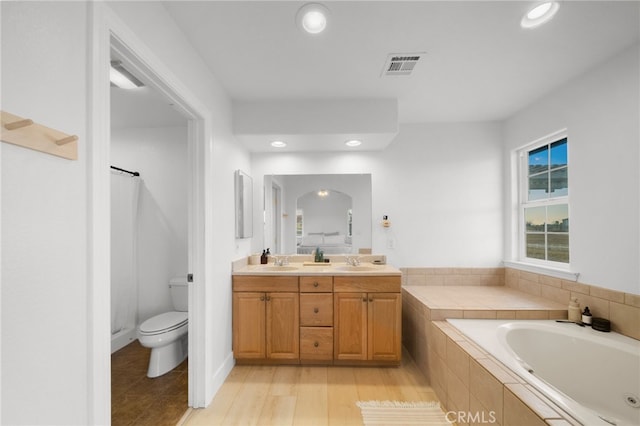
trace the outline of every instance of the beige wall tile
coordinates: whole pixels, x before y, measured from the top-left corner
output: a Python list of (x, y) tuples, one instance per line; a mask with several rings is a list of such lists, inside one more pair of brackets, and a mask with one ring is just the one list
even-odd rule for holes
[(522, 291), (522, 292), (536, 296), (541, 296), (541, 286), (538, 282), (521, 278), (518, 283), (518, 290)]
[(588, 285), (583, 284), (571, 281), (563, 280), (562, 281), (562, 288), (569, 291), (577, 293), (586, 294), (588, 295), (590, 293), (590, 289)]
[(624, 303), (625, 299), (625, 295), (624, 293), (600, 287), (592, 286), (590, 288), (590, 295), (598, 298), (619, 303)]
[(507, 393), (507, 389), (514, 394), (517, 398), (523, 402), (540, 418), (545, 419), (562, 418), (562, 416), (541, 399), (525, 385), (519, 384), (506, 384), (505, 394)]
[(486, 358), (488, 357), (487, 352), (485, 351), (479, 346), (473, 342), (469, 341), (458, 341), (458, 345), (466, 351), (469, 355), (471, 359)]
[(640, 308), (640, 295), (625, 293), (625, 298), (624, 303), (628, 305)]
[(458, 377), (458, 376), (449, 369), (450, 363), (447, 361), (446, 376), (446, 389), (448, 405), (453, 407), (457, 410), (464, 411), (469, 411), (469, 390)]
[(492, 359), (488, 358), (483, 358), (475, 360), (479, 364), (499, 381), (502, 383), (521, 383), (523, 380), (519, 378), (512, 372), (508, 371)]
[(470, 362), (469, 377), (469, 391), (483, 406), (496, 412), (496, 418), (502, 419), (503, 413), (503, 384), (499, 381), (480, 364), (476, 361), (472, 359)]
[(548, 311), (542, 310), (517, 310), (516, 313), (516, 319), (548, 319), (549, 317)]
[(539, 274), (534, 273), (525, 271), (518, 271), (518, 275), (521, 280), (523, 279), (526, 280), (534, 282), (539, 282)]
[(551, 287), (561, 288), (562, 284), (562, 280), (558, 278), (549, 276), (547, 275), (539, 275), (539, 283), (544, 285), (553, 286)]
[(464, 318), (477, 319), (496, 319), (496, 311), (492, 310), (465, 310), (464, 313)]
[(499, 319), (516, 319), (516, 311), (514, 310), (499, 310), (497, 311), (496, 312), (496, 318)]
[(546, 285), (541, 285), (541, 292), (540, 296), (558, 303), (568, 306), (570, 299), (571, 294), (569, 290), (562, 289), (557, 287)]
[(431, 310), (431, 321), (440, 321), (445, 320), (448, 318), (463, 318), (463, 310), (458, 310), (436, 309)]
[(487, 425), (498, 426), (502, 425), (502, 416), (498, 417), (496, 411), (490, 408), (484, 407), (472, 393), (469, 397), (470, 401), (470, 407), (469, 411), (471, 416), (473, 416), (469, 423), (473, 426), (485, 426)]
[(454, 341), (448, 338), (447, 340), (446, 355), (446, 363), (449, 368), (460, 380), (465, 387), (469, 388), (469, 363), (470, 358), (466, 351), (462, 348)]
[(506, 425), (531, 426), (546, 426), (546, 423), (521, 401), (508, 389), (505, 388), (504, 393), (503, 424)]
[(426, 285), (426, 276), (424, 275), (407, 275), (406, 278), (406, 285)]
[(568, 317), (568, 311), (566, 310), (551, 310), (553, 311), (548, 311), (548, 318), (551, 319), (567, 319)]
[(610, 302), (607, 300), (583, 294), (576, 293), (572, 293), (572, 297), (578, 298), (578, 303), (579, 301), (581, 312), (588, 306), (590, 311), (594, 317), (599, 317), (609, 319), (610, 313)]
[(636, 339), (640, 339), (640, 308), (635, 307), (614, 302), (610, 302), (611, 311), (610, 312), (610, 318), (612, 330), (633, 338)]
[(432, 326), (432, 330), (431, 335), (432, 339), (430, 340), (429, 344), (433, 345), (435, 352), (442, 358), (446, 358), (446, 347), (447, 337), (443, 331), (437, 326)]
[(445, 275), (444, 278), (444, 285), (449, 286), (458, 286), (465, 285), (464, 282), (465, 278), (469, 278), (459, 275)]
[(444, 280), (445, 276), (443, 275), (425, 275), (425, 283), (426, 285), (435, 286), (443, 286), (444, 284)]

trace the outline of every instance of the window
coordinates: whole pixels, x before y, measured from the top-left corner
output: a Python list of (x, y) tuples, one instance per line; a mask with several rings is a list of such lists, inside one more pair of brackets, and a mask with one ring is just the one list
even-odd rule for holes
[(297, 209), (296, 212), (296, 236), (298, 237), (302, 237), (303, 235), (303, 210), (301, 209)]
[(569, 263), (569, 204), (568, 193), (569, 189), (568, 172), (568, 140), (566, 136), (557, 135), (549, 137), (520, 151), (521, 165), (521, 204), (520, 213), (522, 227), (521, 238), (521, 256), (522, 260), (544, 263), (552, 266), (556, 264), (567, 267)]

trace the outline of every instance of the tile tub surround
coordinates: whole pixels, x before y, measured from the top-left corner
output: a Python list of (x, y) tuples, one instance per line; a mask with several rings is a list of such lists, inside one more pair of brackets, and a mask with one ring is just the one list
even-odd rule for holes
[(431, 385), (446, 411), (464, 412), (486, 419), (496, 419), (492, 424), (528, 426), (559, 425), (579, 425), (576, 421), (565, 413), (551, 401), (504, 366), (481, 348), (461, 334), (449, 323), (442, 321), (433, 321), (431, 325), (433, 366), (437, 367), (431, 380)]
[(640, 294), (625, 293), (593, 285), (560, 279), (548, 275), (529, 272), (511, 268), (437, 268), (420, 267), (416, 268), (400, 268), (403, 274), (402, 282), (404, 286), (503, 286), (559, 303), (566, 309), (571, 297), (577, 297), (581, 307), (589, 306), (593, 316), (609, 319), (612, 326), (612, 330), (629, 337), (640, 339)]
[(402, 288), (403, 314), (403, 344), (426, 376), (430, 380), (435, 367), (431, 365), (433, 345), (431, 334), (431, 321), (443, 321), (447, 318), (502, 319), (566, 319), (568, 310), (559, 303), (503, 286), (406, 286)]

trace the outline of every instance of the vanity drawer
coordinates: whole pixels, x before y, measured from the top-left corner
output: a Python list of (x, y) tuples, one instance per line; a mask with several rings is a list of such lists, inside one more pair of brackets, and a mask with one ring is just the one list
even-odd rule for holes
[(301, 360), (333, 360), (333, 327), (300, 327), (300, 356)]
[(299, 300), (300, 306), (300, 326), (333, 326), (333, 293), (302, 293)]
[(300, 292), (333, 292), (333, 276), (301, 276), (299, 282), (300, 288)]

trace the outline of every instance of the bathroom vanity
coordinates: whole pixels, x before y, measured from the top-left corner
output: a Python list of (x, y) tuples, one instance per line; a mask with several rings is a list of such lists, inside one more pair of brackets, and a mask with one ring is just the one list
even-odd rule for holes
[(401, 272), (392, 266), (368, 264), (353, 266), (344, 263), (310, 266), (300, 263), (285, 266), (263, 265), (247, 265), (233, 271), (233, 351), (238, 364), (316, 364), (355, 365), (399, 365), (401, 358)]

